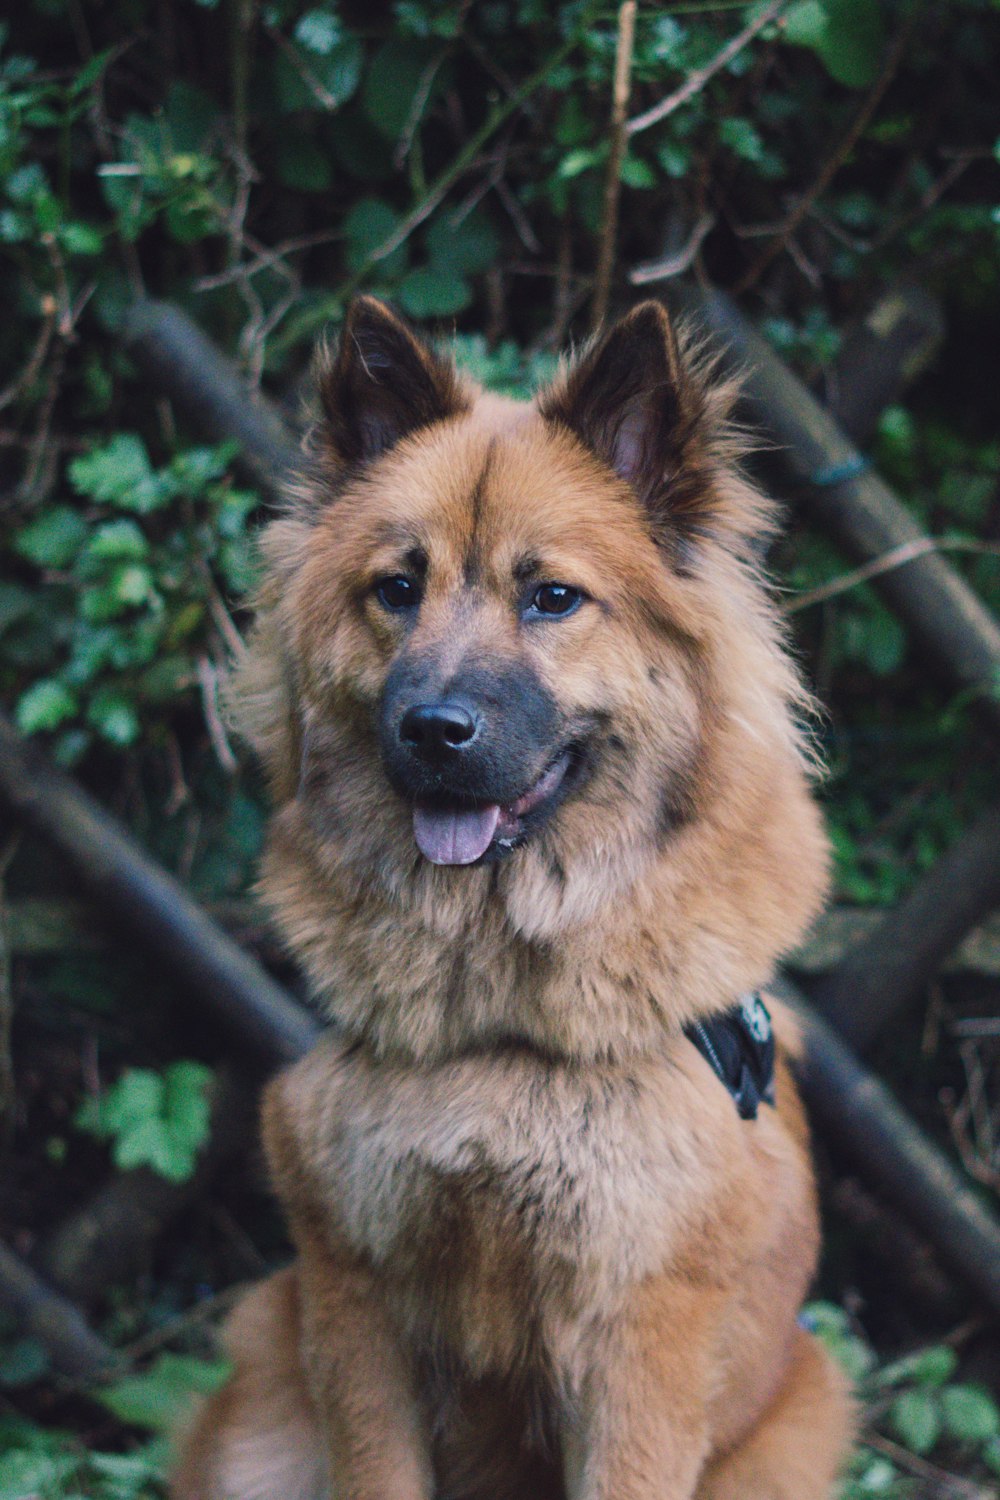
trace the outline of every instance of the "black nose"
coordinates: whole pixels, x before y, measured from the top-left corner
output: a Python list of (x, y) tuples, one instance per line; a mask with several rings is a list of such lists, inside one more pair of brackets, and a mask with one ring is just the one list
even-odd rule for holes
[(399, 732), (401, 740), (423, 758), (431, 760), (441, 759), (462, 748), (475, 737), (478, 722), (467, 709), (454, 702), (415, 705), (407, 710), (402, 719)]

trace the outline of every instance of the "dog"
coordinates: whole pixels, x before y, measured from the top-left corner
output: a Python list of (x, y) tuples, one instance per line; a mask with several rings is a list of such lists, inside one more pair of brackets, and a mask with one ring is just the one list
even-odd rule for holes
[(249, 1293), (227, 1328), (233, 1374), (187, 1434), (172, 1486), (179, 1500), (825, 1500), (851, 1440), (851, 1401), (843, 1376), (797, 1316), (818, 1256), (817, 1212), (806, 1125), (791, 1071), (798, 1042), (792, 1017), (755, 993), (817, 912), (827, 885), (827, 844), (810, 791), (809, 706), (756, 560), (773, 508), (741, 473), (730, 389), (680, 339), (662, 305), (647, 301), (609, 329), (529, 405), (484, 394), (377, 299), (353, 302), (335, 356), (323, 360), (309, 471), (265, 536), (266, 582), (236, 696), (244, 730), (265, 765), (275, 806), (260, 884), (265, 901), (334, 1025), (317, 1047), (268, 1086), (262, 1117), (265, 1151), (297, 1260)]

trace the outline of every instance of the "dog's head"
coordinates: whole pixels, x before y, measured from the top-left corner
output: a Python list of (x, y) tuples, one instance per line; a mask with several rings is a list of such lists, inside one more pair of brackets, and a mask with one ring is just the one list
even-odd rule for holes
[(752, 541), (770, 524), (767, 503), (735, 472), (723, 416), (728, 395), (688, 366), (663, 307), (646, 302), (610, 330), (530, 406), (482, 395), (386, 307), (365, 297), (351, 307), (336, 356), (322, 368), (314, 469), (289, 518), (270, 529), (272, 569), (242, 712), (271, 770), (279, 802), (296, 801), (324, 858), (401, 893), (434, 882), (474, 882), (490, 866), (524, 929), (542, 928), (556, 909), (577, 920), (613, 897), (697, 821), (725, 815), (726, 797), (738, 786), (740, 817), (778, 773), (802, 781), (793, 709), (801, 697), (753, 563)]

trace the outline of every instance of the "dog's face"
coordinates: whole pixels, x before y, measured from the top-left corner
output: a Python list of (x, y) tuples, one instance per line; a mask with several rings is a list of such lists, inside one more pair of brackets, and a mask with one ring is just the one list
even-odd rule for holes
[(735, 819), (748, 813), (779, 760), (802, 782), (790, 710), (798, 687), (776, 635), (773, 614), (748, 562), (747, 539), (759, 533), (768, 508), (726, 461), (713, 389), (686, 369), (662, 307), (646, 303), (611, 331), (531, 406), (503, 401), (474, 390), (381, 304), (365, 298), (351, 310), (335, 362), (322, 374), (318, 461), (302, 508), (271, 531), (271, 599), (255, 661), (264, 662), (270, 681), (243, 691), (282, 804), (296, 807), (323, 862), (395, 892), (446, 904), (498, 886), (522, 933), (582, 919), (606, 905), (693, 828)]
[(632, 804), (620, 817), (629, 824), (640, 807), (655, 842), (685, 817), (693, 799), (705, 711), (699, 654), (678, 562), (687, 544), (682, 529), (644, 503), (638, 487), (678, 466), (690, 423), (670, 329), (658, 307), (622, 326), (540, 409), (470, 400), (452, 373), (379, 304), (362, 304), (323, 387), (330, 439), (346, 472), (318, 522), (297, 589), (298, 643), (306, 708), (305, 769), (329, 814), (332, 784), (364, 769), (372, 791), (407, 811), (410, 853), (439, 866), (494, 863), (543, 838), (550, 858), (559, 861), (559, 829), (568, 830), (591, 810), (590, 840), (612, 842), (605, 823), (615, 802)]

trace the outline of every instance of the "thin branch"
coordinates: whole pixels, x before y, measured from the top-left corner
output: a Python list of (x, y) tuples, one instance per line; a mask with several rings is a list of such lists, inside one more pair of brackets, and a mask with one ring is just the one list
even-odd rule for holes
[(596, 333), (607, 318), (616, 247), (621, 183), (621, 170), (627, 147), (627, 110), (630, 96), (636, 10), (636, 0), (623, 0), (619, 10), (609, 138), (609, 148), (604, 187), (602, 222), (591, 312), (591, 327)]
[(777, 20), (789, 0), (772, 0), (771, 4), (756, 16), (719, 51), (706, 65), (690, 74), (682, 86), (658, 104), (627, 122), (626, 133), (630, 137), (659, 123), (674, 113), (700, 92), (716, 74), (720, 71), (770, 23)]
[(897, 71), (912, 28), (912, 16), (900, 29), (887, 55), (882, 69), (844, 136), (788, 217), (780, 231), (751, 265), (732, 291), (739, 296), (754, 286), (773, 261), (787, 246), (814, 203), (825, 191), (858, 142), (877, 110)]
[(197, 660), (197, 673), (205, 721), (216, 757), (226, 775), (233, 775), (238, 769), (238, 762), (229, 743), (219, 712), (218, 697), (218, 671), (208, 656), (204, 654)]
[(973, 539), (923, 537), (902, 544), (822, 585), (798, 595), (783, 606), (785, 614), (793, 614), (841, 595), (868, 581), (929, 553), (953, 551), (1000, 557), (1000, 545), (980, 542)]
[(552, 71), (560, 65), (577, 46), (590, 25), (596, 5), (596, 0), (583, 13), (578, 28), (551, 54), (547, 60), (506, 99), (495, 107), (481, 126), (384, 241), (374, 248), (354, 272), (336, 289), (335, 298), (345, 300), (362, 284), (372, 269), (401, 246), (420, 225), (431, 215), (454, 185), (474, 163), (485, 145), (501, 126), (546, 82)]
[(716, 214), (707, 211), (697, 219), (686, 242), (679, 250), (656, 261), (645, 262), (635, 266), (628, 276), (632, 285), (643, 285), (672, 278), (685, 272), (695, 260), (704, 239), (716, 223)]

